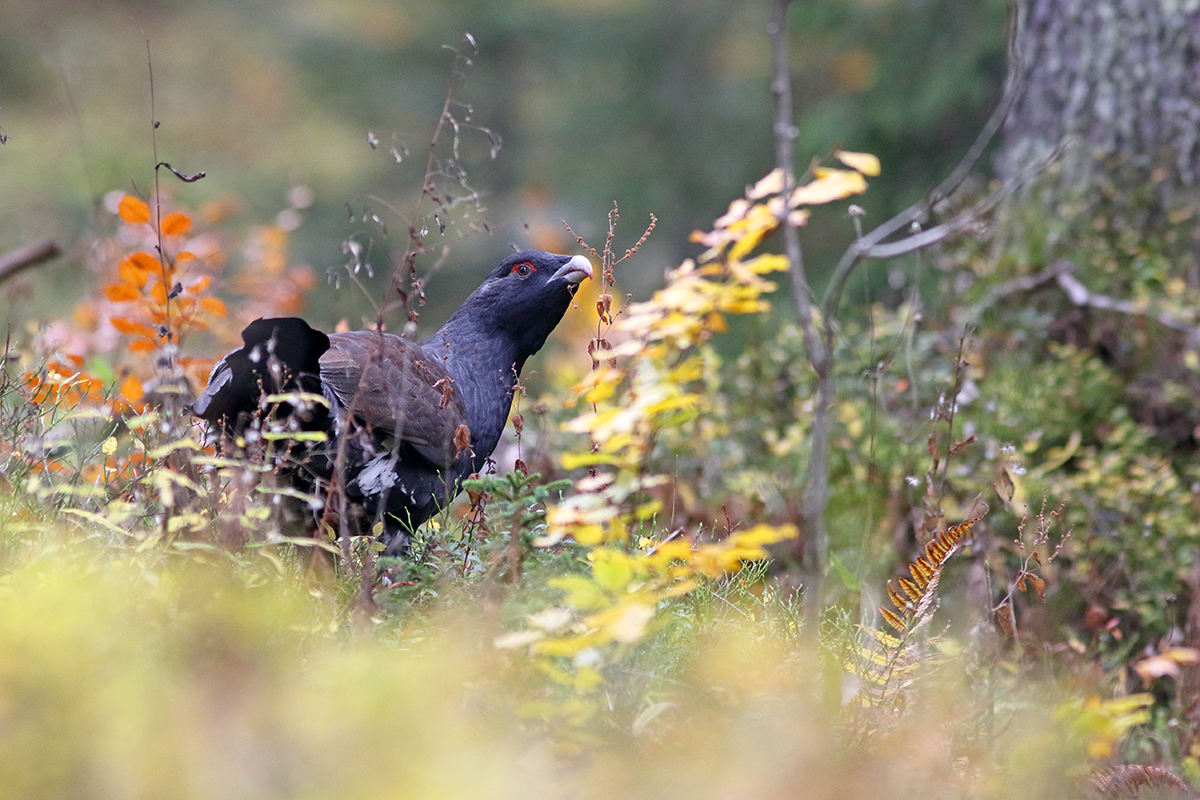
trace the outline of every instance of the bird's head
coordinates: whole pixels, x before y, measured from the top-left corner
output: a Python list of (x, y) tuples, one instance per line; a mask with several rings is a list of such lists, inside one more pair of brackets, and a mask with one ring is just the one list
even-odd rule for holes
[(501, 262), (453, 316), (451, 321), (465, 322), (464, 316), (469, 316), (476, 331), (485, 336), (503, 336), (513, 341), (520, 353), (527, 357), (538, 350), (565, 313), (580, 282), (594, 274), (590, 261), (582, 255), (568, 256), (532, 250), (526, 250), (512, 254)]

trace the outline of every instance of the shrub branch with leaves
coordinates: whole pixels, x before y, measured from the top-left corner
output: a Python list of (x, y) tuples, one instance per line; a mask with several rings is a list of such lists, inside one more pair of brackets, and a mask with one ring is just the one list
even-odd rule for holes
[[(777, 286), (766, 276), (788, 269), (786, 256), (754, 252), (787, 214), (798, 225), (808, 218), (807, 206), (835, 201), (866, 190), (863, 174), (855, 169), (818, 169), (812, 182), (785, 192), (780, 172), (772, 172), (735, 201), (709, 232), (697, 232), (693, 238), (709, 247), (697, 260), (688, 260), (667, 275), (666, 286), (647, 301), (627, 306), (615, 319), (608, 302), (613, 265), (636, 252), (646, 235), (619, 260), (610, 251), (616, 216), (610, 213), (608, 238), (600, 256), (606, 283), (600, 304), (597, 340), (592, 342), (593, 370), (572, 390), (574, 405), (583, 411), (565, 425), (566, 431), (586, 436), (586, 449), (562, 455), (567, 469), (587, 468), (589, 474), (576, 480), (573, 494), (548, 510), (548, 533), (536, 542), (548, 548), (569, 540), (582, 547), (585, 573), (554, 578), (549, 585), (565, 593), (561, 604), (530, 616), (528, 628), (500, 637), (500, 646), (529, 648), (539, 669), (565, 690), (559, 703), (539, 704), (531, 713), (584, 721), (598, 709), (605, 671), (628, 657), (631, 648), (663, 624), (665, 611), (673, 600), (694, 591), (701, 581), (715, 579), (768, 556), (768, 546), (799, 536), (794, 524), (728, 524), (724, 537), (714, 538), (714, 529), (658, 531), (655, 524), (664, 502), (653, 493), (671, 479), (654, 468), (656, 446), (665, 436), (696, 440), (695, 421), (710, 409), (709, 391), (721, 361), (711, 340), (727, 329), (726, 316), (764, 314), (771, 308), (767, 297)], [(839, 154), (848, 165), (873, 160), (862, 154)], [(619, 343), (608, 342), (609, 327)]]

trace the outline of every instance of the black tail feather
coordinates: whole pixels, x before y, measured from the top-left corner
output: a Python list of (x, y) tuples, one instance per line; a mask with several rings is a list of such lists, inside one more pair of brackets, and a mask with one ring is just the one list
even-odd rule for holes
[[(228, 434), (236, 434), (252, 419), (260, 414), (261, 399), (264, 394), (295, 391), (321, 393), (319, 358), (329, 347), (329, 337), (298, 318), (259, 319), (249, 324), (242, 334), (244, 346), (230, 353), (215, 366), (206, 389), (192, 406), (192, 413), (220, 427)], [(280, 410), (286, 414), (292, 409), (288, 408)]]

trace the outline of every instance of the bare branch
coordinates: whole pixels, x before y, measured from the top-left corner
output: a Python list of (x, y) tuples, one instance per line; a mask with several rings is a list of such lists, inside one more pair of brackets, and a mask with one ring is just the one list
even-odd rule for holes
[(19, 247), (0, 256), (0, 284), (30, 267), (53, 258), (61, 254), (61, 250), (56, 242), (48, 238)]
[(1056, 281), (1074, 305), (1110, 311), (1126, 315), (1153, 319), (1164, 327), (1186, 334), (1191, 341), (1200, 342), (1200, 326), (1169, 311), (1163, 310), (1155, 312), (1133, 301), (1116, 298), (1091, 292), (1070, 273), (1072, 265), (1068, 264), (1066, 269), (1060, 267), (1055, 276)]
[(863, 238), (872, 246), (905, 229), (915, 222), (922, 222), (927, 216), (929, 211), (956, 191), (979, 161), (988, 146), (999, 131), (1026, 87), (1027, 75), (1025, 64), (1014, 44), (1015, 40), (1014, 26), (1019, 24), (1019, 6), (1010, 23), (1010, 49), (1008, 61), (1011, 67), (1004, 94), (988, 120), (962, 159), (943, 181), (927, 193), (926, 197), (875, 228)]
[[(828, 559), (828, 538), (825, 526), (828, 486), (828, 419), (831, 406), (832, 361), (830, 344), (818, 334), (813, 319), (810, 284), (807, 280), (797, 228), (792, 219), (788, 202), (781, 204), (780, 217), (797, 313), (807, 359), (817, 376), (818, 396), (815, 406), (810, 459), (801, 511), (805, 532), (796, 552), (803, 564), (802, 580), (804, 594), (805, 632), (815, 637), (821, 612), (824, 575)], [(769, 30), (772, 45), (773, 73), (771, 90), (775, 100), (775, 121), (776, 165), (782, 176), (782, 198), (791, 198), (794, 185), (794, 145), (797, 133), (793, 120), (788, 45), (787, 11), (791, 0), (775, 0)]]
[[(794, 145), (797, 133), (793, 120), (788, 45), (787, 10), (791, 0), (775, 0), (770, 30), (773, 60), (773, 78), (771, 91), (774, 97), (776, 111), (774, 129), (776, 148), (776, 166), (781, 171), (783, 183), (781, 197), (791, 197), (795, 182), (794, 169)], [(807, 279), (797, 229), (789, 212), (788, 204), (784, 203), (780, 212), (780, 216), (798, 316), (808, 359), (814, 365), (823, 360), (819, 341), (814, 332), (810, 302), (810, 287)]]
[(175, 175), (177, 178), (186, 183), (193, 183), (206, 177), (206, 173), (202, 171), (189, 175), (178, 170), (166, 161), (158, 162), (155, 166), (156, 171), (160, 168), (165, 168)]
[(1040, 272), (1030, 275), (1022, 276), (1008, 280), (991, 290), (987, 295), (956, 318), (956, 323), (971, 322), (977, 321), (983, 313), (999, 302), (1016, 293), (1029, 291), (1041, 285), (1055, 280), (1060, 274), (1073, 270), (1074, 266), (1070, 261), (1059, 260)]
[[(969, 208), (958, 213), (948, 221), (926, 231), (919, 231), (903, 239), (885, 243), (878, 240), (886, 237), (877, 236), (878, 231), (891, 223), (885, 223), (848, 247), (838, 264), (830, 283), (822, 310), (828, 341), (832, 341), (833, 333), (831, 328), (845, 286), (854, 270), (864, 258), (880, 259), (896, 257), (934, 244), (949, 235), (967, 230), (978, 220), (995, 209), (1035, 175), (1041, 173), (1060, 158), (1070, 144), (1070, 140), (1065, 140), (1045, 158), (1014, 176)], [(926, 202), (922, 201), (896, 217), (903, 216)]]

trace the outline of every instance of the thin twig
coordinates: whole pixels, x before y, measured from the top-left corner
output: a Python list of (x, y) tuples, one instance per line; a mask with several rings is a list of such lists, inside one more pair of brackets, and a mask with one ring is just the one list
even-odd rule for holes
[(654, 545), (645, 555), (648, 557), (657, 553), (661, 547), (678, 538), (685, 532), (685, 529), (681, 527), (676, 529), (663, 539)]

